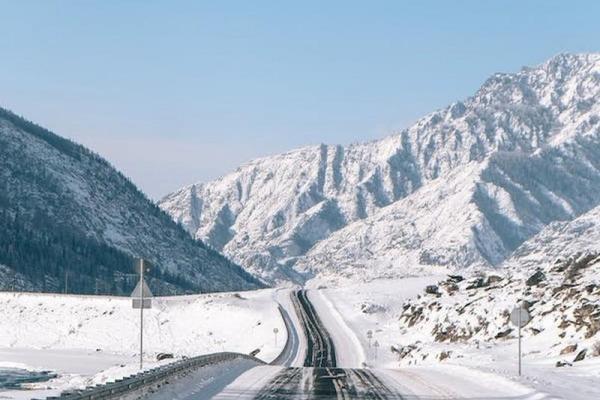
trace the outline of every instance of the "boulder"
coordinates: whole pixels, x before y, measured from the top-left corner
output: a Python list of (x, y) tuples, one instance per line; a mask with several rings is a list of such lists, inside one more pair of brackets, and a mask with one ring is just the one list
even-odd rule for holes
[(450, 356), (452, 352), (450, 351), (442, 351), (438, 356), (439, 361), (442, 361), (446, 359), (450, 358)]
[(578, 362), (584, 360), (586, 355), (587, 349), (583, 349), (578, 353), (573, 361), (574, 362)]
[(577, 344), (573, 344), (567, 346), (561, 350), (560, 355), (562, 355), (572, 353), (576, 351), (578, 346)]
[(426, 285), (425, 291), (427, 294), (431, 294), (438, 295), (439, 293), (439, 287), (436, 285), (428, 285), (427, 287)]
[(555, 365), (557, 367), (573, 366), (572, 365), (572, 364), (566, 361), (557, 361)]
[(540, 270), (538, 270), (531, 276), (527, 279), (526, 284), (528, 286), (536, 286), (546, 279), (545, 274)]
[(507, 337), (513, 330), (512, 328), (509, 328), (496, 334), (495, 339), (499, 339)]
[(504, 279), (500, 276), (496, 275), (489, 275), (487, 279), (487, 285), (492, 285), (496, 283), (500, 282)]
[(468, 290), (482, 288), (488, 286), (488, 284), (487, 280), (482, 277), (478, 277), (470, 281), (468, 286), (465, 288)]
[(454, 283), (458, 283), (464, 280), (464, 277), (460, 275), (448, 275), (448, 281)]

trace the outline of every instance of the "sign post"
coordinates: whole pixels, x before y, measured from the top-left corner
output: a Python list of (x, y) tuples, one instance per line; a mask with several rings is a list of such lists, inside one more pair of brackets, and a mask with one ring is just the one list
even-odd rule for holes
[(277, 347), (277, 335), (279, 331), (278, 328), (275, 328), (274, 327), (273, 332), (275, 336), (275, 347)]
[(521, 334), (521, 328), (525, 326), (531, 319), (529, 312), (521, 306), (516, 306), (513, 310), (510, 315), (510, 319), (513, 324), (518, 327), (518, 375), (521, 376), (522, 368), (522, 357)]
[(373, 334), (372, 330), (368, 330), (366, 334), (366, 336), (368, 340), (368, 345), (370, 349), (371, 347), (371, 340), (373, 336)]
[(376, 340), (373, 345), (375, 350), (375, 359), (379, 358), (378, 357), (378, 352), (379, 342)]
[(135, 309), (140, 309), (140, 353), (139, 358), (140, 370), (143, 370), (143, 312), (145, 308), (151, 308), (151, 300), (152, 294), (144, 279), (144, 273), (147, 269), (144, 259), (139, 259), (139, 276), (140, 278), (138, 283), (131, 295), (132, 299), (132, 307)]

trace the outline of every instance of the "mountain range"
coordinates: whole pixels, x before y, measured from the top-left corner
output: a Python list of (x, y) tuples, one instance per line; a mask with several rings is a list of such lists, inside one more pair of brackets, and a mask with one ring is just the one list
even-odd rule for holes
[(473, 96), (426, 115), (404, 130), (379, 140), (346, 146), (321, 144), (255, 160), (212, 182), (192, 184), (166, 196), (158, 204), (195, 238), (204, 241), (268, 283), (286, 281), (303, 282), (314, 277), (338, 279), (372, 279), (468, 268), (485, 268), (500, 266), (526, 241), (554, 222), (573, 220), (600, 204), (600, 54), (561, 54), (536, 67), (527, 67), (516, 73), (498, 73), (490, 77)]
[(187, 232), (154, 204), (129, 180), (103, 159), (86, 148), (59, 136), (4, 109), (0, 109), (0, 288), (14, 290), (67, 291), (71, 293), (96, 293), (129, 294), (136, 282), (134, 261), (138, 256), (147, 259), (152, 266), (148, 275), (152, 289), (158, 294), (254, 289), (264, 285), (243, 269), (200, 241), (192, 239)]

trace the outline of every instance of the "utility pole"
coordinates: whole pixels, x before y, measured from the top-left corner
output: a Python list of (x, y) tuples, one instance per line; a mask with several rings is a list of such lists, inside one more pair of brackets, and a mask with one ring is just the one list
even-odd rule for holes
[(67, 294), (68, 292), (68, 270), (65, 269), (65, 279), (64, 290), (64, 294)]

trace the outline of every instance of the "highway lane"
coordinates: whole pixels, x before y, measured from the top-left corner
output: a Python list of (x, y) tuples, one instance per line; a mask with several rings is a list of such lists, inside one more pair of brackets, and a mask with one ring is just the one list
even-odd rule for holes
[(266, 385), (256, 394), (255, 399), (265, 400), (270, 399), (371, 399), (377, 400), (390, 399), (405, 399), (402, 395), (392, 390), (369, 369), (336, 368), (336, 350), (329, 332), (325, 328), (308, 297), (305, 290), (299, 290), (292, 293), (292, 301), (295, 310), (303, 326), (303, 331), (306, 337), (306, 350), (303, 368), (286, 368), (282, 370)]

